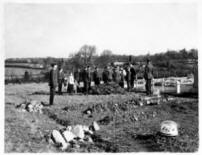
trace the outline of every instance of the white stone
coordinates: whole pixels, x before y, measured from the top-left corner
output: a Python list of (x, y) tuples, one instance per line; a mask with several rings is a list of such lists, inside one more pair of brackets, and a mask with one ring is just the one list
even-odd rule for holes
[(86, 132), (92, 134), (93, 134), (93, 130), (92, 132), (89, 127), (84, 125), (82, 126), (85, 133)]
[(90, 143), (93, 143), (93, 141), (91, 137), (87, 136), (85, 140)]
[(178, 136), (178, 124), (177, 123), (173, 121), (167, 120), (168, 121), (163, 121), (161, 124), (160, 132), (165, 135), (170, 136)]
[(67, 125), (66, 130), (71, 131), (72, 130), (72, 126), (68, 126)]
[(90, 116), (91, 112), (90, 110), (89, 110), (87, 110), (87, 114), (89, 114)]
[(81, 125), (77, 125), (71, 128), (73, 129), (71, 131), (75, 136), (80, 138), (83, 139), (85, 135), (84, 136), (84, 131), (82, 126)]
[(61, 134), (58, 130), (53, 130), (52, 132), (52, 136), (56, 144), (62, 144), (61, 149), (63, 150), (67, 148), (68, 146), (68, 145), (65, 140)]
[(94, 121), (93, 123), (93, 127), (95, 131), (101, 130), (100, 129), (100, 128), (98, 124), (96, 124), (98, 123)]
[(141, 102), (138, 103), (140, 104), (138, 105), (143, 106), (143, 103)]
[(155, 96), (160, 97), (161, 95), (160, 94), (160, 90), (158, 89), (154, 89), (153, 94)]
[(71, 141), (72, 140), (76, 137), (71, 131), (65, 130), (63, 133), (64, 136), (67, 142)]
[(67, 149), (70, 144), (68, 143), (64, 143), (66, 144), (62, 145), (61, 150), (63, 151)]

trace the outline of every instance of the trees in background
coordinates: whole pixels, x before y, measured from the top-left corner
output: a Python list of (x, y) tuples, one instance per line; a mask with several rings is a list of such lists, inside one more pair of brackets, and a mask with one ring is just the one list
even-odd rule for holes
[[(7, 59), (6, 58), (5, 63), (35, 63), (42, 64), (44, 65), (46, 70), (49, 68), (51, 63), (63, 64), (62, 65), (65, 71), (73, 71), (78, 68), (82, 68), (86, 65), (93, 66), (95, 65), (101, 68), (102, 68), (108, 64), (116, 61), (123, 62), (128, 62), (131, 58), (131, 62), (136, 64), (140, 66), (144, 65), (147, 55), (134, 56), (122, 55), (118, 55), (114, 54), (111, 50), (106, 49), (102, 51), (100, 55), (98, 56), (96, 48), (96, 46), (92, 45), (83, 45), (78, 51), (70, 55), (69, 58), (55, 58), (51, 57), (43, 58), (23, 58)], [(187, 49), (183, 49), (178, 51), (173, 50), (169, 50), (168, 49), (166, 53), (158, 53), (153, 55), (149, 55), (150, 58), (152, 62), (155, 67), (156, 75), (160, 77), (165, 76), (184, 76), (188, 73), (190, 72), (191, 74), (193, 66), (192, 62), (197, 59), (198, 59), (198, 53), (197, 49), (185, 50)]]

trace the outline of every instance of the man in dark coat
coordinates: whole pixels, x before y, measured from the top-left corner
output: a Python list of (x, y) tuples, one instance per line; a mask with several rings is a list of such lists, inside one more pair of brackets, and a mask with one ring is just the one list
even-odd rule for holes
[(109, 73), (107, 69), (107, 65), (104, 69), (102, 76), (103, 80), (105, 84), (108, 83), (109, 79), (108, 81), (109, 77)]
[(80, 74), (81, 76), (81, 72), (80, 69), (76, 69), (78, 70), (74, 72), (74, 78), (77, 82), (78, 83), (79, 83), (81, 79)]
[(95, 67), (95, 69), (93, 73), (93, 79), (95, 83), (95, 85), (99, 85), (100, 83), (100, 79), (97, 67)]
[(52, 105), (53, 105), (54, 101), (55, 90), (58, 85), (58, 78), (57, 65), (56, 64), (52, 64), (51, 67), (50, 73), (49, 76), (49, 80), (50, 94), (49, 104)]
[(151, 63), (150, 59), (147, 59), (147, 63), (145, 67), (144, 77), (146, 81), (146, 86), (145, 84), (146, 89), (146, 93), (147, 95), (151, 95), (152, 93), (152, 86), (153, 72), (153, 65)]
[(127, 66), (126, 71), (126, 79), (128, 91), (132, 90), (131, 89), (131, 75), (130, 66)]
[(91, 80), (90, 67), (89, 66), (85, 68), (83, 74), (84, 88), (84, 93), (88, 94), (90, 87)]
[(124, 88), (125, 74), (126, 74), (124, 68), (122, 66), (120, 69), (120, 80), (119, 85), (123, 88)]
[(75, 86), (76, 90), (75, 89), (76, 93), (78, 92), (76, 91), (80, 91), (79, 84), (82, 80), (81, 81), (82, 75), (81, 76), (81, 71), (78, 67), (77, 71), (74, 72), (74, 76), (75, 82), (76, 88)]
[(113, 80), (113, 75), (112, 77), (113, 74), (112, 67), (108, 66), (107, 68), (108, 74), (108, 82), (112, 82)]
[(136, 72), (133, 65), (130, 66), (131, 78), (131, 88), (134, 88), (134, 81), (136, 78)]
[(62, 67), (61, 69), (61, 65), (59, 68), (58, 75), (58, 94), (61, 95), (62, 95), (62, 85), (64, 81), (64, 73)]
[(113, 81), (119, 84), (121, 79), (120, 71), (119, 70), (119, 66), (116, 66), (113, 71)]

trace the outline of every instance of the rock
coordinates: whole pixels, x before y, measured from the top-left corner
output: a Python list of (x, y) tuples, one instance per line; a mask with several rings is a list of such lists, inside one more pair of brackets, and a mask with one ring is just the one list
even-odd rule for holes
[(91, 131), (90, 128), (87, 126), (83, 125), (82, 127), (83, 127), (84, 132), (88, 133), (92, 135), (93, 133), (92, 129)]
[(77, 125), (71, 128), (73, 129), (71, 131), (75, 136), (80, 138), (83, 139), (85, 135), (84, 136), (84, 131), (82, 126), (81, 125)]
[(167, 121), (163, 121), (161, 124), (160, 131), (163, 135), (170, 136), (178, 136), (178, 124), (175, 122), (170, 120), (165, 120)]
[(39, 102), (35, 100), (31, 100), (30, 102), (26, 102), (26, 106), (25, 109), (29, 112), (38, 112), (42, 113), (43, 104), (42, 106), (41, 102)]
[(83, 114), (91, 115), (93, 112), (92, 108), (89, 108), (84, 111), (83, 110)]
[(101, 130), (100, 129), (100, 128), (98, 124), (96, 124), (98, 123), (94, 121), (92, 125), (95, 131)]
[(73, 147), (78, 149), (79, 147), (80, 149), (80, 145), (78, 144), (74, 144)]
[(64, 150), (70, 145), (65, 141), (65, 140), (61, 134), (58, 130), (53, 130), (51, 134), (51, 138), (52, 138), (54, 143), (58, 145), (61, 145), (61, 149)]
[(72, 130), (72, 126), (67, 126), (66, 129), (67, 131), (71, 131)]
[(141, 106), (143, 106), (143, 102), (140, 101), (139, 104)]
[(138, 117), (135, 115), (134, 116), (134, 120), (137, 121), (138, 121)]
[(158, 89), (154, 89), (153, 94), (155, 96), (160, 97), (160, 90)]
[(156, 117), (157, 113), (155, 112), (153, 112), (152, 115), (153, 118)]
[(91, 137), (90, 136), (86, 136), (84, 140), (90, 143), (93, 143), (93, 141)]
[(66, 131), (63, 132), (63, 134), (67, 142), (71, 141), (72, 140), (76, 137), (71, 131), (66, 130)]
[(70, 147), (70, 144), (68, 143), (64, 143), (66, 144), (62, 145), (61, 150), (63, 151), (67, 149), (69, 145)]
[(26, 110), (24, 109), (20, 110), (23, 112), (26, 112)]
[[(112, 120), (113, 122), (113, 117), (111, 116), (106, 116), (97, 122), (102, 125), (108, 125)], [(92, 125), (93, 127), (93, 124)], [(93, 129), (94, 131), (94, 128)]]

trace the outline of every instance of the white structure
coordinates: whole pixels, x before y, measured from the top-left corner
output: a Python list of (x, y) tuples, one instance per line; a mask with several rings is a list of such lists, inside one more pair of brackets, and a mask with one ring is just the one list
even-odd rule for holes
[(170, 136), (178, 136), (178, 124), (177, 123), (173, 121), (168, 120), (166, 121), (165, 121), (161, 123), (161, 127), (160, 132), (165, 135)]
[(180, 81), (178, 80), (176, 83), (176, 93), (179, 94), (181, 93)]

